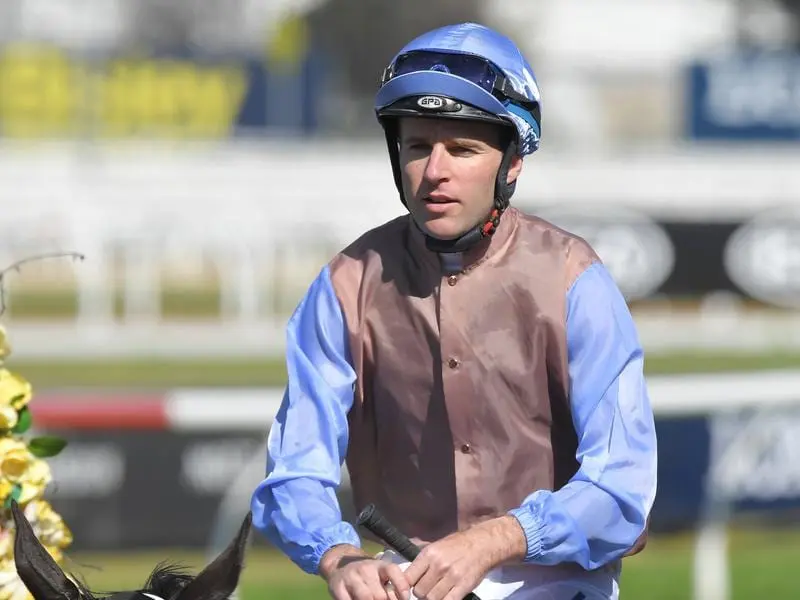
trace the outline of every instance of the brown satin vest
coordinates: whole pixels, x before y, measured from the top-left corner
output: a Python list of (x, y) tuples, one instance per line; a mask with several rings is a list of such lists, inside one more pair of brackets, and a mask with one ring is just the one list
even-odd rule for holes
[(357, 375), (354, 405), (349, 415), (350, 435), (347, 463), (357, 511), (373, 501), (402, 532), (420, 541), (431, 541), (482, 520), (502, 515), (537, 489), (559, 489), (575, 473), (577, 440), (571, 420), (565, 327), (566, 293), (579, 274), (598, 258), (583, 239), (510, 207), (493, 237), (465, 260), (466, 267), (452, 274), (445, 271), (438, 256), (425, 248), (424, 239), (408, 215), (371, 230), (336, 256), (330, 264), (333, 285), (345, 316), (352, 359)]

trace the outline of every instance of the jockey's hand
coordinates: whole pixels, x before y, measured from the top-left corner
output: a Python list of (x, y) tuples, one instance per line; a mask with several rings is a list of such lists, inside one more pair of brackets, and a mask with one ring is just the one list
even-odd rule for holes
[(333, 600), (409, 600), (410, 588), (399, 566), (390, 562), (373, 558), (354, 548), (341, 554), (331, 556), (336, 565), (331, 566), (329, 561), (323, 561), (322, 573), (328, 584), (328, 590)]
[(461, 600), (478, 586), (490, 570), (509, 560), (524, 558), (527, 547), (523, 530), (513, 517), (502, 517), (482, 523), (462, 532), (454, 533), (442, 539), (424, 546), (415, 560), (409, 565), (404, 574), (416, 597), (422, 600)]

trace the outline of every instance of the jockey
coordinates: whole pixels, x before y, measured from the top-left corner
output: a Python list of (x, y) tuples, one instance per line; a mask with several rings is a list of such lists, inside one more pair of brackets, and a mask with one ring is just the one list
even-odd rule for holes
[[(656, 434), (643, 371), (643, 353), (627, 303), (601, 260), (585, 240), (509, 205), (525, 157), (538, 150), (541, 131), (540, 93), (532, 70), (511, 40), (478, 24), (458, 24), (425, 33), (402, 48), (385, 69), (376, 98), (376, 116), (384, 130), (396, 186), (408, 213), (370, 230), (333, 257), (318, 274), (289, 321), (287, 331), (288, 386), (268, 439), (267, 474), (252, 496), (254, 526), (306, 572), (323, 576), (334, 599), (417, 598), (459, 600), (472, 590), (481, 598), (617, 599), (622, 559), (642, 549), (656, 492)], [(335, 492), (346, 460), (357, 511), (371, 503), (424, 549), (411, 564), (389, 550), (377, 558), (365, 552), (355, 526), (343, 520)]]

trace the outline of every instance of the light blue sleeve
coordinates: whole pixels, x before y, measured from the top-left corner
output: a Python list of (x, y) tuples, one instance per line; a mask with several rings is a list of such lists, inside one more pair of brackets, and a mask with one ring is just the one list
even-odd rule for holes
[(596, 262), (582, 273), (568, 292), (566, 321), (572, 417), (577, 434), (579, 470), (564, 487), (556, 491), (539, 490), (531, 493), (519, 507), (510, 511), (522, 525), (528, 542), (526, 562), (547, 565), (569, 562), (577, 563), (587, 569), (594, 569), (620, 557), (630, 549), (643, 531), (655, 497), (657, 484), (657, 449), (654, 419), (643, 373), (643, 354), (632, 317), (621, 293), (604, 265)]
[(317, 574), (321, 557), (333, 545), (345, 543), (360, 547), (360, 539), (353, 525), (343, 521), (335, 490), (341, 484), (341, 470), (348, 443), (347, 415), (353, 401), (355, 373), (350, 363), (345, 325), (340, 305), (332, 287), (329, 270), (326, 265), (309, 288), (288, 323), (286, 357), (288, 381), (280, 408), (269, 432), (266, 477), (255, 489), (251, 502), (254, 527), (307, 573)]

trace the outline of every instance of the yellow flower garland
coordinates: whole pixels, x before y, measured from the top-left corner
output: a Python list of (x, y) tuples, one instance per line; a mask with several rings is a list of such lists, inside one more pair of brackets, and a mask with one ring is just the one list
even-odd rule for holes
[(32, 385), (21, 376), (10, 371), (5, 366), (5, 361), (11, 352), (4, 329), (0, 325), (0, 600), (34, 600), (17, 575), (13, 555), (15, 530), (9, 507), (12, 498), (16, 499), (30, 522), (37, 537), (58, 564), (63, 563), (63, 551), (72, 544), (72, 534), (60, 516), (43, 497), (47, 486), (52, 479), (50, 468), (45, 459), (57, 455), (66, 444), (63, 440), (49, 436), (33, 437), (25, 436), (33, 423), (28, 405), (32, 397)]

